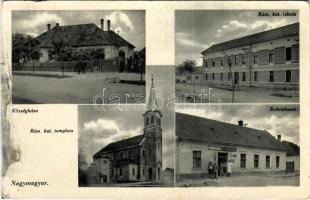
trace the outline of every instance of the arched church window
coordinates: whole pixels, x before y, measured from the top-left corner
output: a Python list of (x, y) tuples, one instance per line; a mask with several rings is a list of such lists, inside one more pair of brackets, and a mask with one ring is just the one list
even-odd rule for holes
[(151, 124), (154, 124), (154, 116), (151, 116)]
[(160, 127), (161, 124), (159, 123), (161, 123), (159, 118), (156, 118), (156, 122)]
[(147, 116), (146, 121), (146, 125), (149, 125), (149, 118)]

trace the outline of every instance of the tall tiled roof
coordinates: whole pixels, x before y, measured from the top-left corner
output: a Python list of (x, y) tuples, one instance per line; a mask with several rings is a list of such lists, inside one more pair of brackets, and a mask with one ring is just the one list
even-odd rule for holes
[(189, 140), (201, 142), (207, 142), (220, 144), (227, 145), (233, 145), (250, 147), (267, 149), (280, 150), (286, 151), (284, 146), (268, 132), (264, 130), (259, 130), (251, 128), (243, 127), (236, 125), (218, 121), (200, 117), (180, 113), (176, 113), (176, 134), (179, 140)]
[(291, 142), (286, 141), (282, 141), (282, 144), (284, 144), (287, 150), (287, 156), (299, 156), (300, 154), (300, 147), (298, 145)]
[(291, 36), (299, 34), (299, 23), (295, 23), (293, 24), (292, 24), (277, 28), (273, 29), (247, 36), (221, 43), (215, 44), (210, 47), (202, 52), (200, 53), (203, 54), (207, 54), (221, 51), (229, 49), (235, 48), (252, 44), (255, 44), (280, 38)]
[(138, 146), (144, 137), (143, 133), (142, 135), (140, 135), (125, 139), (115, 142), (109, 144), (96, 153), (95, 152), (94, 157), (100, 156), (102, 154), (108, 152), (120, 150), (125, 148), (130, 147)]
[(74, 47), (83, 46), (111, 45), (124, 46), (128, 46), (134, 48), (134, 45), (133, 45), (111, 30), (107, 31), (104, 31), (97, 26), (93, 22), (88, 24), (71, 25), (65, 26), (55, 26), (50, 30), (43, 33), (36, 38), (40, 41), (40, 47), (52, 47), (52, 42), (62, 40), (70, 46)]

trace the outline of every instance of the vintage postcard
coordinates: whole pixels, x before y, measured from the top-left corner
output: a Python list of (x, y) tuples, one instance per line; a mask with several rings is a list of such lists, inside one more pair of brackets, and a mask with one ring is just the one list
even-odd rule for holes
[(310, 142), (309, 38), (309, 3), (293, 1), (180, 1), (17, 1), (5, 1), (2, 8), (2, 86), (2, 179), (1, 194), (3, 199), (99, 199), (257, 199), (310, 199)]

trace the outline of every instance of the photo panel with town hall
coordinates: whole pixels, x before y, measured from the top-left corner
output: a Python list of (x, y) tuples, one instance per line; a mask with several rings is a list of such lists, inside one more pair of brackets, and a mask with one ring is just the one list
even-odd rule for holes
[(30, 10), (12, 12), (12, 46), (13, 104), (59, 103), (72, 104), (88, 104), (99, 103), (103, 104), (116, 103), (133, 103), (137, 101), (144, 103), (145, 95), (145, 10), (102, 10), (98, 11), (84, 10), (75, 11)]

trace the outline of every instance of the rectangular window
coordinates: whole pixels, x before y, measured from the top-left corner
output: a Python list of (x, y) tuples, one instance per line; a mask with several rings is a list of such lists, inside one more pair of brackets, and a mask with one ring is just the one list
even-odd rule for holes
[(215, 76), (213, 72), (212, 74), (212, 80), (216, 79), (215, 78)]
[(201, 151), (193, 151), (193, 167), (194, 169), (198, 169), (201, 168)]
[(120, 159), (123, 159), (123, 154), (124, 153), (120, 152)]
[(258, 72), (254, 72), (254, 81), (257, 81), (258, 76)]
[(254, 168), (259, 168), (259, 155), (255, 154), (254, 157)]
[(289, 48), (286, 48), (286, 61), (291, 61), (291, 47), (287, 47)]
[(240, 154), (240, 168), (246, 168), (246, 154)]
[(207, 60), (203, 60), (205, 61), (205, 66), (207, 69), (208, 65)]
[(222, 72), (220, 76), (221, 80), (222, 82), (223, 80), (223, 74)]
[(114, 170), (112, 168), (111, 173), (112, 177), (114, 174)]
[(206, 73), (205, 79), (208, 80), (208, 74)]
[(131, 158), (131, 151), (129, 149), (128, 154), (128, 158)]
[(231, 72), (228, 72), (228, 74), (227, 78), (228, 76), (227, 80), (230, 81), (231, 79)]
[(257, 64), (258, 57), (258, 53), (256, 52), (254, 52), (254, 64)]
[(242, 75), (242, 81), (244, 81), (245, 83), (246, 79), (246, 72), (243, 72)]
[(291, 82), (291, 72), (292, 71), (288, 70), (286, 72), (286, 82)]
[(235, 55), (235, 65), (238, 65), (238, 55)]
[(215, 62), (212, 58), (212, 67), (215, 67)]
[(269, 74), (269, 80), (270, 82), (274, 82), (274, 71), (270, 71)]
[(280, 156), (276, 156), (276, 168), (279, 168), (280, 162)]
[(132, 175), (135, 175), (135, 168), (132, 168)]
[(269, 63), (273, 63), (274, 59), (274, 55), (273, 50), (269, 50)]
[(242, 54), (242, 64), (246, 64), (246, 55), (244, 54)]
[(223, 58), (221, 58), (220, 63), (221, 66), (223, 66)]
[(270, 168), (270, 156), (268, 155), (266, 155), (266, 168)]
[(122, 176), (122, 168), (120, 168), (119, 171), (120, 176)]

